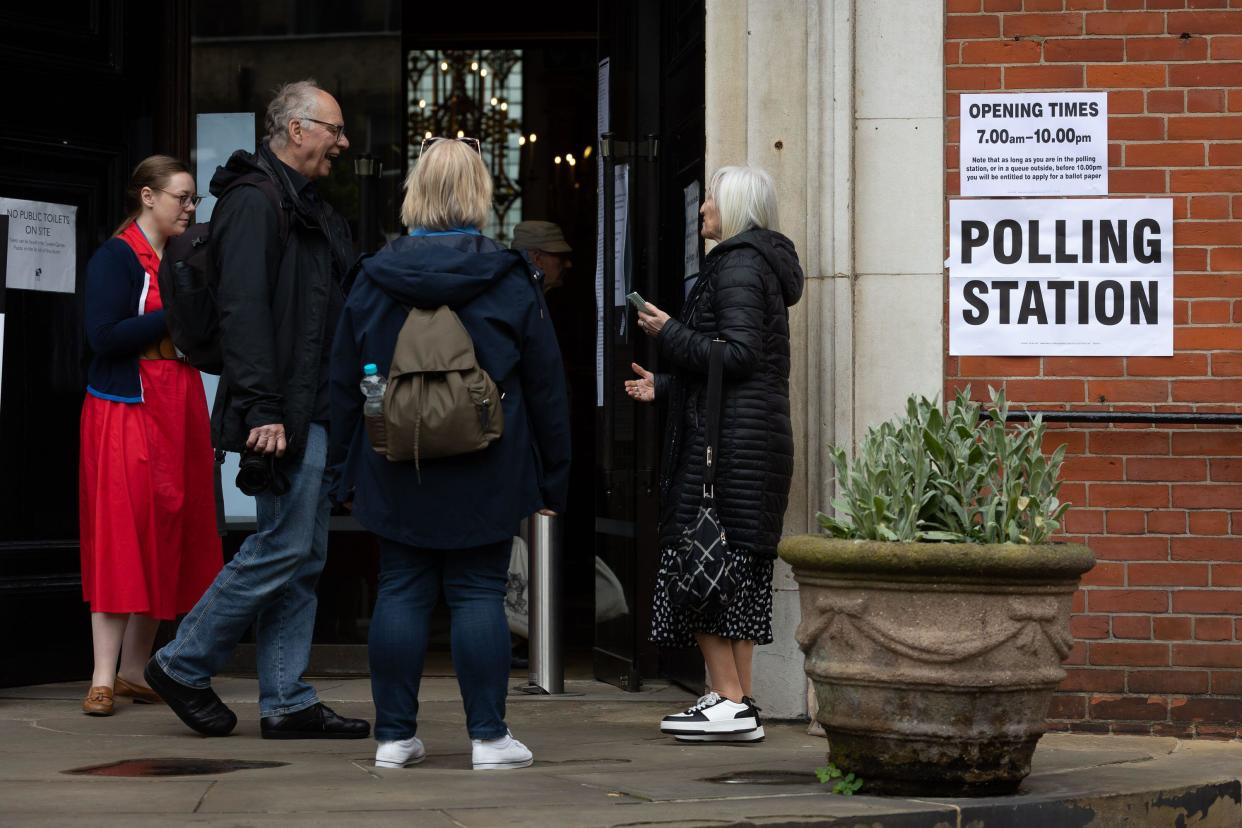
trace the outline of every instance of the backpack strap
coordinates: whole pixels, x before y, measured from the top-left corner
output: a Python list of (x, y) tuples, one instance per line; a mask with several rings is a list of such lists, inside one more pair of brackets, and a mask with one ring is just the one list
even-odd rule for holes
[(289, 215), (292, 211), (292, 205), (287, 202), (279, 185), (269, 176), (260, 172), (255, 172), (240, 177), (230, 184), (222, 194), (220, 198), (237, 188), (247, 186), (255, 187), (266, 197), (276, 211), (278, 222), (278, 236), (282, 247), (287, 245), (290, 232), (290, 219)]
[(288, 204), (279, 186), (269, 177), (263, 176), (255, 185), (269, 200), (276, 210), (278, 219), (278, 235), (282, 246), (287, 244), (290, 232), (290, 221), (289, 214), (292, 210), (292, 205)]

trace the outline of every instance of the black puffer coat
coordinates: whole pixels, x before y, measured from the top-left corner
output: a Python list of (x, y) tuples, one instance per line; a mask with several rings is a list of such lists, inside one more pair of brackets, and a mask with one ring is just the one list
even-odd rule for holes
[(732, 546), (758, 556), (775, 557), (790, 489), (794, 455), (789, 396), (790, 348), (788, 308), (801, 299), (804, 277), (792, 242), (778, 232), (757, 229), (741, 233), (716, 246), (707, 256), (701, 275), (679, 319), (667, 322), (657, 339), (662, 359), (674, 370), (657, 378), (657, 397), (670, 400), (661, 486), (660, 545), (671, 546), (696, 514), (701, 501), (704, 468), (706, 417), (706, 378), (712, 339), (725, 339), (723, 403), (715, 489), (718, 512)]

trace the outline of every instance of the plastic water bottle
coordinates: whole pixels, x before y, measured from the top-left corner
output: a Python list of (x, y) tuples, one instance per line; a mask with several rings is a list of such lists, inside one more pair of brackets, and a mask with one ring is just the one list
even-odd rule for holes
[(379, 374), (376, 364), (369, 363), (363, 366), (364, 375), (360, 385), (361, 390), (365, 397), (363, 412), (366, 417), (383, 417), (383, 400), (386, 387), (386, 378)]

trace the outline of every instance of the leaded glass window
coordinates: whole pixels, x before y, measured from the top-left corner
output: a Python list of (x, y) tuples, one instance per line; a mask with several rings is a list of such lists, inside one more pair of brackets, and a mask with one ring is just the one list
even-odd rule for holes
[(425, 136), (472, 137), (480, 139), (482, 158), (493, 176), (495, 188), (492, 217), (483, 233), (503, 242), (510, 241), (514, 227), (521, 219), (520, 157), (519, 148), (522, 137), (522, 58), (520, 50), (417, 50), (409, 52), (407, 64), (409, 163), (414, 164)]

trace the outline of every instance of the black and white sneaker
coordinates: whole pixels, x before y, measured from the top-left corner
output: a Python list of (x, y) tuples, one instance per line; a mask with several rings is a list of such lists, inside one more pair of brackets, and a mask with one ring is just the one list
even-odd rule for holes
[(756, 727), (748, 732), (733, 733), (692, 734), (682, 733), (674, 734), (676, 739), (681, 742), (692, 742), (701, 743), (705, 742), (724, 743), (757, 742), (764, 740), (765, 734), (760, 715), (760, 709), (752, 698), (743, 696), (743, 704), (747, 705), (753, 710)]
[(661, 732), (677, 737), (686, 736), (728, 735), (751, 733), (759, 727), (757, 712), (753, 706), (732, 701), (713, 692), (701, 697), (697, 703), (683, 712), (664, 717), (661, 723)]

